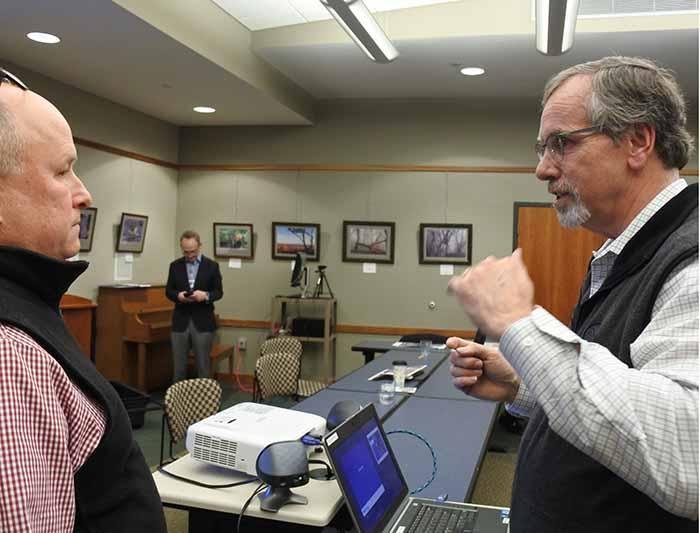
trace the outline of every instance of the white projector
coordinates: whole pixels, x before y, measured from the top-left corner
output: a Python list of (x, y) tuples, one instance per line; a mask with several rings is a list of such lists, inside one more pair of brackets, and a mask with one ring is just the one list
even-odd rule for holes
[(282, 441), (299, 440), (306, 434), (319, 437), (325, 433), (326, 421), (321, 417), (313, 414), (249, 402), (244, 402), (235, 405), (190, 426), (187, 431), (186, 448), (194, 459), (211, 464), (236, 470), (252, 475), (256, 475), (256, 461), (259, 454), (265, 447), (273, 443)]

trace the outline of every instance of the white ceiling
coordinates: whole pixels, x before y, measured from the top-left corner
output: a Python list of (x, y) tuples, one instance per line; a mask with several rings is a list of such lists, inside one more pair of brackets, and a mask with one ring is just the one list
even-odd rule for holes
[[(310, 124), (307, 120), (270, 97), (108, 0), (0, 0), (0, 62), (4, 59), (104, 98), (176, 125), (269, 124)], [(29, 40), (24, 36), (31, 31), (43, 31), (59, 35), (63, 39), (58, 46), (43, 45)], [(211, 106), (217, 109), (215, 114), (203, 115), (191, 110), (195, 106)]]
[[(544, 80), (556, 71), (571, 64), (612, 54), (643, 55), (657, 60), (676, 71), (694, 110), (697, 114), (698, 78), (698, 29), (694, 28), (657, 31), (639, 31), (639, 22), (625, 18), (601, 20), (601, 32), (587, 30), (577, 34), (573, 51), (560, 57), (544, 57), (535, 51), (534, 36), (523, 31), (504, 35), (477, 35), (470, 26), (471, 34), (446, 36), (439, 24), (426, 24), (427, 15), (480, 5), (489, 17), (491, 8), (481, 2), (497, 0), (462, 0), (400, 12), (401, 23), (412, 22), (423, 30), (426, 38), (394, 39), (401, 56), (393, 63), (382, 65), (372, 63), (332, 21), (267, 30), (251, 34), (208, 0), (186, 0), (187, 4), (167, 3), (173, 0), (147, 0), (157, 15), (148, 23), (109, 0), (0, 0), (0, 63), (5, 60), (176, 125), (308, 125), (310, 121), (258, 80), (276, 76), (309, 99), (456, 99), (470, 102), (529, 107), (537, 104)], [(160, 13), (172, 6), (188, 5), (200, 10), (203, 16), (179, 19), (204, 37), (215, 22), (211, 17), (224, 17), (246, 34), (246, 64), (248, 77), (222, 65), (221, 59), (205, 52), (219, 43), (224, 58), (237, 58), (242, 51), (217, 42), (218, 34), (205, 43), (210, 48), (187, 46), (157, 27), (160, 20), (172, 20), (174, 13)], [(284, 13), (287, 6), (301, 4), (302, 0), (228, 0), (259, 8), (257, 13)], [(59, 34), (63, 39), (59, 46), (40, 45), (24, 38), (28, 31), (44, 31)], [(469, 78), (458, 75), (454, 65), (482, 65), (487, 71), (484, 77)], [(196, 104), (216, 107), (214, 115), (200, 115), (191, 110)], [(269, 36), (269, 32), (283, 32), (279, 39), (254, 39), (258, 36)], [(296, 34), (315, 37), (302, 44), (294, 38)], [(318, 0), (303, 0), (325, 12)], [(255, 61), (266, 69), (254, 71)], [(528, 14), (519, 14), (516, 19), (528, 18)], [(421, 0), (405, 0), (414, 4)], [(614, 22), (616, 31), (609, 29)]]
[[(257, 48), (257, 53), (318, 99), (354, 98), (365, 99), (388, 98), (417, 99), (425, 98), (438, 99), (444, 98), (532, 103), (540, 97), (544, 81), (558, 71), (570, 65), (610, 55), (639, 55), (656, 59), (676, 72), (691, 100), (697, 103), (698, 83), (698, 30), (677, 30), (661, 32), (584, 33), (577, 36), (573, 50), (560, 57), (546, 57), (535, 51), (534, 36), (486, 36), (395, 42), (400, 55), (393, 63), (382, 65), (369, 62), (356, 49), (352, 43), (333, 45)], [(478, 77), (461, 76), (454, 65), (481, 66), (486, 69), (486, 75)]]
[[(235, 18), (252, 31), (286, 26), (322, 20), (328, 20), (332, 18), (328, 10), (317, 0), (211, 0), (229, 14)], [(368, 9), (372, 12), (381, 12), (460, 1), (458, 0), (363, 0)]]

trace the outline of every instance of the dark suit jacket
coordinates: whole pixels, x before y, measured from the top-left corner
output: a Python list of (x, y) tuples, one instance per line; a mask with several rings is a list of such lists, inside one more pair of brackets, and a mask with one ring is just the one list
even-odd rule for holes
[(166, 297), (175, 303), (172, 322), (172, 331), (181, 332), (186, 330), (190, 318), (198, 331), (214, 331), (216, 327), (213, 302), (223, 297), (222, 279), (218, 263), (206, 257), (202, 256), (194, 286), (194, 290), (201, 290), (209, 293), (209, 301), (198, 303), (180, 303), (177, 298), (179, 292), (190, 290), (186, 267), (186, 261), (184, 257), (173, 261), (170, 265), (168, 278), (166, 286)]

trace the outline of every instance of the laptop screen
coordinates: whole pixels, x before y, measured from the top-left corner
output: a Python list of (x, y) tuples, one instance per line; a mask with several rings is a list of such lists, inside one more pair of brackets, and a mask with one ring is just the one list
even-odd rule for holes
[(326, 447), (351, 513), (361, 533), (372, 533), (382, 531), (406, 496), (408, 489), (378, 420), (374, 408), (371, 403), (325, 438)]

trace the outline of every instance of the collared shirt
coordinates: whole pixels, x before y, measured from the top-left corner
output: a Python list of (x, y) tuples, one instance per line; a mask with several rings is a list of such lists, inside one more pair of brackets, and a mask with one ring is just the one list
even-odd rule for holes
[(202, 258), (202, 254), (199, 254), (194, 261), (186, 261), (186, 266), (189, 285), (190, 289), (193, 290), (199, 267), (201, 263)]
[(674, 181), (658, 194), (633, 220), (617, 238), (607, 240), (600, 249), (594, 252), (591, 264), (591, 282), (589, 296), (590, 298), (599, 290), (607, 276), (613, 268), (614, 262), (625, 246), (653, 215), (671, 199), (688, 186), (685, 180), (678, 179)]
[(75, 517), (75, 497), (74, 476), (97, 447), (104, 433), (106, 421), (103, 411), (90, 400), (70, 380), (58, 362), (26, 333), (14, 327), (0, 323), (0, 532), (54, 533), (73, 532)]
[[(583, 340), (544, 309), (537, 308), (528, 316), (511, 325), (501, 338), (500, 349), (524, 381), (513, 403), (507, 406), (509, 412), (525, 417), (537, 404), (543, 408), (553, 431), (603, 465), (672, 513), (693, 519), (698, 517), (698, 260), (691, 258), (676, 268), (664, 284), (653, 307), (650, 323), (629, 348), (633, 368), (627, 367), (603, 346)], [(669, 200), (688, 185), (682, 180), (676, 180), (655, 197), (616, 239), (607, 241), (595, 254), (591, 267), (591, 295), (599, 289), (622, 249), (647, 221)], [(576, 405), (576, 416), (572, 416), (571, 405)]]

